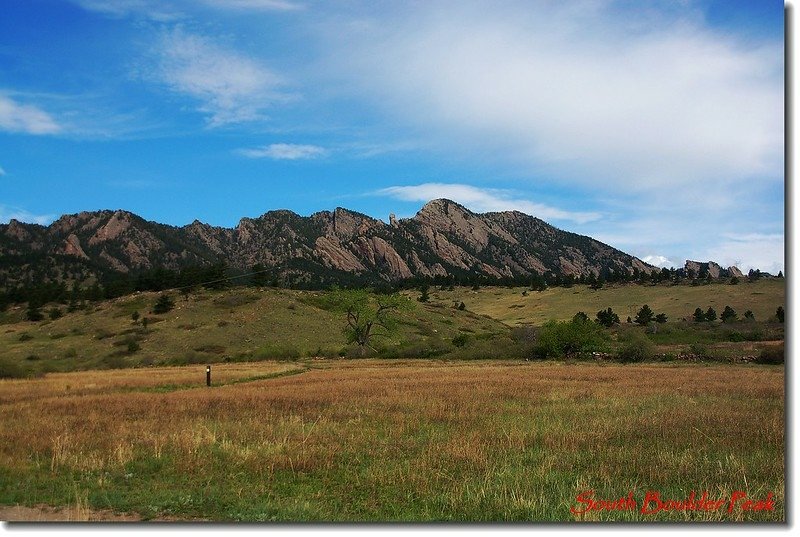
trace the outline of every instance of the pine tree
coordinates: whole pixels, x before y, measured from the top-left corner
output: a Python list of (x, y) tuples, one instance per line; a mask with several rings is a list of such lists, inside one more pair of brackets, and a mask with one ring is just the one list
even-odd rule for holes
[(649, 324), (654, 318), (654, 313), (648, 305), (644, 305), (637, 314), (634, 320), (636, 324), (642, 325), (643, 326)]
[(573, 322), (587, 322), (589, 321), (589, 317), (587, 316), (585, 312), (581, 311), (578, 311), (573, 318)]
[(33, 322), (37, 322), (43, 320), (44, 316), (41, 311), (39, 306), (35, 302), (31, 301), (28, 306), (26, 313), (26, 320)]
[(152, 310), (153, 314), (161, 314), (166, 313), (172, 310), (175, 305), (173, 300), (166, 294), (162, 294), (154, 306)]
[(251, 267), (252, 278), (251, 276), (251, 285), (258, 287), (267, 287), (269, 284), (269, 275), (265, 267), (261, 264), (256, 264)]
[(723, 323), (731, 322), (735, 320), (739, 317), (734, 310), (730, 306), (726, 305), (724, 310), (721, 315), (721, 319)]
[(428, 284), (424, 284), (420, 289), (421, 293), (417, 300), (420, 302), (428, 302), (430, 297), (429, 294), (429, 286)]
[(596, 317), (596, 322), (601, 325), (606, 327), (610, 327), (614, 325), (620, 323), (620, 319), (618, 315), (614, 313), (611, 307), (610, 307), (605, 310), (601, 310), (597, 312)]

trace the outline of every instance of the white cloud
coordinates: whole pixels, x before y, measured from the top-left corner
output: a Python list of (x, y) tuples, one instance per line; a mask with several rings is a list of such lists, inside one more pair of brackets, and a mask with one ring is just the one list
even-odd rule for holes
[(205, 4), (216, 8), (227, 9), (250, 10), (277, 11), (293, 11), (303, 9), (304, 6), (295, 2), (284, 0), (202, 0)]
[(244, 149), (238, 150), (239, 153), (249, 158), (268, 158), (276, 160), (291, 160), (312, 159), (326, 156), (328, 152), (325, 148), (312, 145), (277, 143), (257, 148)]
[(14, 132), (39, 135), (46, 134), (54, 134), (59, 132), (63, 129), (48, 113), (33, 105), (21, 104), (7, 97), (0, 95), (0, 131)]
[(724, 267), (735, 265), (746, 273), (751, 269), (757, 269), (774, 274), (784, 270), (784, 234), (745, 233), (740, 235), (726, 234), (724, 241), (708, 250), (706, 258), (717, 262)]
[(710, 31), (699, 19), (679, 18), (645, 9), (625, 12), (607, 2), (580, 3), (540, 2), (510, 2), (501, 7), (466, 3), (455, 9), (437, 4), (376, 17), (370, 24), (350, 25), (346, 38), (338, 37), (330, 60), (345, 81), (373, 103), (407, 126), (442, 140), (448, 151), (461, 151), (463, 155), (496, 156), (523, 167), (546, 172), (549, 181), (567, 181), (610, 191), (673, 190), (676, 185), (691, 186), (714, 177), (732, 181), (765, 174), (775, 181), (782, 173), (783, 135), (783, 43), (737, 42), (733, 36)]
[(44, 215), (39, 215), (33, 214), (23, 209), (16, 207), (8, 206), (0, 204), (0, 223), (8, 223), (13, 219), (21, 222), (34, 223), (42, 225), (46, 225), (52, 222), (55, 218), (55, 216), (50, 214)]
[(648, 255), (641, 258), (644, 262), (657, 267), (664, 268), (675, 268), (680, 265), (664, 256), (660, 255)]
[(281, 77), (251, 58), (220, 46), (205, 37), (191, 34), (178, 28), (162, 36), (159, 46), (160, 62), (158, 74), (161, 80), (174, 92), (181, 93), (200, 101), (199, 110), (208, 116), (208, 125), (213, 127), (264, 119), (264, 110), (274, 103), (287, 101), (289, 96), (278, 89), (285, 83)]
[(405, 201), (414, 201), (425, 202), (439, 198), (445, 198), (455, 201), (476, 212), (517, 211), (538, 217), (544, 220), (567, 220), (579, 223), (585, 223), (601, 218), (600, 214), (592, 212), (572, 212), (514, 197), (512, 192), (501, 189), (483, 189), (468, 185), (460, 184), (427, 183), (413, 186), (394, 186), (378, 190), (373, 194), (386, 196)]
[(6, 171), (1, 167), (0, 168), (0, 176), (2, 176), (6, 175)]
[(175, 10), (173, 6), (160, 0), (72, 0), (85, 10), (97, 12), (112, 18), (122, 18), (132, 16), (140, 16), (150, 20), (162, 22), (172, 21), (185, 17), (180, 11)]
[(71, 0), (84, 9), (101, 14), (107, 17), (118, 19), (131, 17), (160, 22), (173, 22), (178, 20), (190, 18), (191, 12), (196, 10), (198, 3), (219, 10), (291, 12), (304, 9), (304, 5), (287, 0), (200, 0), (173, 0), (169, 3), (162, 0)]

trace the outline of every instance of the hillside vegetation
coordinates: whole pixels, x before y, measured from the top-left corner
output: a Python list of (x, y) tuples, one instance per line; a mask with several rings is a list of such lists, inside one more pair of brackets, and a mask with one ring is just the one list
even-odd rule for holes
[[(160, 294), (142, 293), (87, 305), (87, 309), (36, 322), (25, 321), (25, 307), (11, 308), (0, 314), (0, 348), (0, 376), (11, 377), (38, 375), (46, 372), (197, 363), (240, 362), (274, 359), (293, 360), (310, 357), (360, 357), (366, 355), (389, 358), (536, 358), (536, 343), (544, 340), (540, 328), (549, 320), (569, 320), (582, 310), (591, 321), (598, 310), (613, 307), (623, 323), (608, 329), (595, 328), (585, 341), (572, 346), (576, 352), (600, 351), (612, 354), (631, 341), (644, 339), (645, 328), (624, 321), (646, 303), (657, 313), (667, 313), (668, 322), (658, 326), (645, 337), (656, 346), (649, 354), (674, 357), (687, 352), (725, 359), (757, 355), (765, 348), (783, 339), (783, 325), (774, 320), (776, 308), (784, 304), (784, 280), (764, 280), (736, 285), (668, 286), (625, 285), (593, 290), (586, 286), (550, 288), (542, 292), (495, 287), (431, 290), (429, 302), (419, 302), (420, 292), (407, 290), (405, 306), (397, 311), (395, 327), (389, 331), (378, 330), (368, 349), (348, 345), (344, 332), (346, 315), (326, 305), (327, 292), (242, 287), (223, 290), (201, 290), (184, 297), (174, 294), (175, 308), (163, 314), (152, 313)], [(714, 306), (720, 314), (726, 304), (738, 311), (739, 320), (732, 323), (695, 323), (684, 319), (697, 307)], [(558, 358), (559, 346), (537, 355)], [(755, 321), (742, 319), (745, 310), (754, 311)], [(60, 306), (50, 305), (43, 308), (44, 313)]]
[[(57, 319), (32, 322), (24, 320), (25, 308), (12, 309), (2, 314), (0, 340), (5, 364), (14, 364), (24, 371), (34, 373), (86, 369), (281, 359), (291, 360), (303, 357), (323, 356), (331, 358), (346, 355), (354, 349), (347, 346), (343, 331), (346, 316), (315, 305), (324, 293), (273, 289), (236, 288), (222, 291), (200, 291), (185, 298), (175, 297), (175, 309), (160, 315), (150, 313), (160, 294), (143, 293), (90, 305), (87, 310), (68, 313)], [(398, 321), (396, 330), (374, 338), (374, 346), (380, 348), (385, 356), (421, 357), (455, 347), (450, 342), (460, 334), (475, 334), (486, 340), (496, 337), (509, 340), (508, 329), (497, 321), (466, 311), (408, 300), (407, 308), (397, 313)], [(141, 316), (135, 323), (132, 318), (135, 311)]]
[(765, 321), (775, 316), (776, 308), (785, 305), (786, 284), (784, 278), (758, 280), (754, 282), (743, 281), (736, 285), (717, 283), (698, 285), (672, 285), (664, 283), (656, 285), (608, 284), (597, 290), (585, 285), (576, 285), (572, 287), (551, 287), (540, 292), (521, 287), (510, 288), (500, 287), (482, 288), (476, 291), (462, 287), (452, 291), (438, 290), (431, 293), (433, 300), (445, 304), (463, 301), (470, 311), (496, 319), (511, 326), (526, 324), (540, 325), (549, 320), (569, 320), (579, 311), (584, 311), (592, 320), (599, 310), (612, 307), (624, 322), (627, 316), (634, 317), (640, 308), (647, 303), (654, 311), (666, 313), (670, 322), (685, 319), (690, 320), (695, 309), (699, 307), (705, 310), (711, 305), (720, 313), (727, 304), (736, 310), (741, 318), (745, 311), (752, 310), (757, 321)]

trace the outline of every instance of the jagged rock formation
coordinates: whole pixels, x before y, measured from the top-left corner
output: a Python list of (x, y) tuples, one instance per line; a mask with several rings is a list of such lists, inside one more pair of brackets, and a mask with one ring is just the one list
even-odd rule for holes
[(684, 267), (684, 273), (688, 276), (698, 278), (705, 278), (710, 275), (712, 279), (735, 277), (742, 278), (743, 274), (737, 267), (733, 266), (724, 269), (718, 264), (712, 261), (702, 262), (687, 260)]
[(440, 199), (429, 202), (411, 219), (390, 218), (390, 224), (341, 207), (304, 217), (287, 210), (271, 211), (257, 218), (243, 218), (234, 229), (213, 226), (196, 221), (180, 228), (147, 221), (127, 211), (103, 211), (66, 215), (46, 227), (14, 221), (0, 226), (1, 284), (10, 285), (30, 279), (31, 271), (40, 270), (31, 260), (40, 260), (49, 272), (63, 265), (72, 267), (61, 271), (63, 279), (71, 271), (103, 277), (115, 273), (131, 273), (161, 267), (171, 269), (223, 261), (233, 268), (246, 270), (257, 263), (275, 270), (276, 274), (292, 274), (310, 281), (332, 281), (345, 276), (374, 281), (395, 281), (415, 276), (482, 275), (497, 277), (552, 273), (560, 275), (606, 275), (613, 271), (617, 273), (650, 272), (657, 269), (638, 259), (590, 238), (560, 230), (537, 218), (516, 211), (477, 214), (452, 201)]

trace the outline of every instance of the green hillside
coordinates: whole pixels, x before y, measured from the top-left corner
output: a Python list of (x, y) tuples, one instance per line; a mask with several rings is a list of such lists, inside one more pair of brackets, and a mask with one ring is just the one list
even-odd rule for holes
[[(316, 307), (316, 299), (322, 293), (276, 289), (238, 288), (224, 291), (202, 291), (184, 298), (175, 295), (175, 308), (165, 314), (155, 315), (150, 312), (159, 297), (158, 293), (144, 293), (98, 303), (87, 310), (69, 313), (60, 318), (36, 323), (23, 320), (25, 309), (21, 307), (5, 312), (0, 319), (0, 344), (4, 362), (11, 362), (33, 373), (82, 369), (131, 367), (141, 365), (172, 365), (270, 359), (292, 359), (317, 356), (336, 357), (352, 352), (342, 331), (346, 323), (345, 315)], [(507, 329), (500, 322), (466, 311), (408, 300), (407, 309), (397, 312), (398, 326), (385, 337), (378, 333), (371, 344), (389, 355), (425, 356), (453, 347), (450, 340), (462, 333), (477, 334), (486, 339), (507, 335)], [(137, 311), (141, 318), (135, 324), (131, 317)]]
[(765, 321), (774, 316), (778, 306), (785, 306), (785, 279), (776, 279), (764, 279), (753, 282), (742, 282), (736, 285), (717, 283), (693, 286), (688, 284), (674, 285), (667, 284), (651, 285), (626, 284), (607, 285), (596, 291), (585, 285), (549, 288), (541, 292), (531, 291), (526, 288), (484, 288), (474, 291), (469, 288), (457, 288), (452, 291), (437, 290), (431, 293), (432, 301), (447, 305), (457, 302), (464, 302), (467, 309), (481, 315), (486, 315), (512, 326), (526, 324), (539, 325), (551, 319), (569, 320), (579, 311), (585, 312), (592, 320), (599, 310), (611, 307), (624, 322), (627, 316), (633, 317), (645, 303), (656, 312), (665, 312), (671, 322), (690, 317), (698, 306), (704, 310), (711, 306), (720, 314), (728, 304), (742, 317), (745, 311), (752, 310), (757, 321)]
[[(719, 357), (754, 356), (764, 348), (783, 339), (783, 325), (774, 320), (776, 308), (784, 305), (784, 279), (732, 285), (670, 286), (623, 285), (593, 290), (585, 286), (551, 288), (542, 292), (505, 288), (432, 290), (429, 303), (418, 302), (419, 291), (406, 291), (405, 307), (395, 312), (396, 326), (388, 332), (377, 330), (368, 350), (348, 343), (345, 336), (346, 314), (326, 306), (326, 292), (247, 288), (196, 292), (185, 298), (174, 293), (175, 308), (161, 315), (151, 313), (159, 294), (143, 293), (101, 302), (52, 320), (25, 321), (25, 307), (11, 308), (0, 315), (0, 376), (13, 377), (35, 375), (49, 372), (182, 364), (353, 357), (368, 355), (385, 358), (512, 359), (528, 358), (538, 335), (526, 326), (540, 326), (551, 319), (568, 320), (581, 310), (593, 320), (598, 310), (610, 307), (619, 315), (623, 325), (605, 329), (607, 344), (592, 350), (613, 351), (645, 329), (625, 323), (627, 316), (633, 317), (644, 303), (658, 313), (666, 313), (669, 321), (647, 337), (663, 352), (675, 355), (690, 351), (693, 344), (711, 345), (710, 353)], [(727, 304), (734, 308), (741, 319), (733, 323), (695, 323), (685, 320), (698, 308), (714, 307), (719, 315)], [(755, 321), (741, 320), (746, 310), (754, 312)], [(51, 304), (41, 310), (46, 314), (53, 308), (65, 307)], [(370, 295), (374, 305), (379, 295)]]

